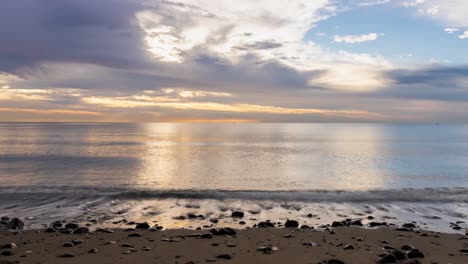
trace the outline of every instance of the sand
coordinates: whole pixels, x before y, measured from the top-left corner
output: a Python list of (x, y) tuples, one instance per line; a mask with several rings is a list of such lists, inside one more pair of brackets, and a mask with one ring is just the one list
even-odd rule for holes
[[(253, 228), (235, 231), (236, 235), (214, 235), (210, 238), (201, 238), (200, 234), (209, 237), (210, 230), (169, 230), (159, 231), (114, 229), (113, 233), (93, 232), (86, 234), (74, 234), (48, 233), (43, 230), (29, 230), (18, 232), (4, 231), (0, 232), (0, 247), (6, 245), (7, 249), (1, 249), (0, 264), (18, 263), (110, 263), (205, 263), (209, 262), (228, 263), (375, 263), (383, 256), (393, 252), (393, 248), (401, 250), (402, 246), (408, 245), (417, 249), (423, 254), (423, 258), (407, 258), (397, 263), (468, 263), (468, 237), (461, 234), (445, 234), (422, 230), (400, 231), (387, 227), (375, 228), (349, 227), (337, 227), (323, 230), (284, 228)], [(64, 244), (72, 245), (73, 239), (76, 245), (65, 248)], [(8, 243), (13, 243), (18, 247), (12, 246)]]

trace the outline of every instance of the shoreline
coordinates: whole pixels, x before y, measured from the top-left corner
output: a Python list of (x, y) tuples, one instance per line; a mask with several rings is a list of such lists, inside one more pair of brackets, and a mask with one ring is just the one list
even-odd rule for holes
[(412, 223), (396, 226), (385, 225), (381, 222), (375, 222), (374, 228), (365, 228), (359, 225), (359, 221), (350, 219), (315, 228), (302, 226), (295, 220), (289, 220), (279, 225), (275, 222), (259, 222), (255, 228), (236, 229), (208, 226), (196, 229), (165, 229), (159, 225), (153, 226), (147, 223), (132, 223), (128, 229), (102, 229), (97, 226), (90, 227), (80, 226), (76, 223), (54, 222), (47, 228), (21, 231), (21, 222), (15, 222), (17, 230), (0, 230), (0, 264), (23, 263), (182, 263), (188, 264), (214, 262), (239, 263), (329, 263), (333, 264), (350, 263), (468, 263), (468, 234), (449, 234), (419, 229)]

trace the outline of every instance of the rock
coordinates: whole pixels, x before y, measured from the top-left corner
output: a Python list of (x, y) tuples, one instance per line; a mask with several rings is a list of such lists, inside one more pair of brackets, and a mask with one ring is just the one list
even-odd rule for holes
[(369, 220), (371, 220), (376, 219), (371, 215), (370, 215), (366, 218)]
[(129, 237), (140, 237), (142, 236), (138, 233), (132, 233), (127, 236)]
[(231, 217), (236, 218), (243, 218), (244, 216), (244, 212), (238, 211), (234, 211), (231, 213)]
[(76, 223), (69, 223), (65, 225), (65, 228), (69, 229), (73, 229), (73, 230), (78, 228), (80, 226)]
[(59, 257), (64, 258), (71, 258), (75, 257), (75, 255), (71, 253), (67, 253), (59, 255)]
[(200, 238), (205, 239), (212, 239), (213, 237), (213, 235), (211, 233), (208, 233), (200, 235)]
[(386, 255), (381, 258), (377, 261), (378, 264), (395, 263), (397, 263), (397, 260), (393, 254), (389, 254), (387, 255)]
[(414, 246), (410, 245), (406, 244), (408, 245), (404, 245), (400, 248), (403, 250), (410, 250), (414, 249)]
[(75, 239), (70, 242), (73, 243), (73, 245), (77, 245), (85, 243), (84, 242), (84, 241), (80, 239)]
[(142, 223), (138, 223), (135, 228), (138, 229), (149, 229), (150, 227), (150, 225), (146, 222)]
[(47, 228), (44, 232), (49, 233), (56, 233), (57, 231), (57, 230), (51, 227)]
[(99, 252), (100, 251), (96, 248), (93, 248), (89, 250), (88, 253), (94, 254)]
[(5, 216), (4, 216), (0, 218), (1, 221), (9, 222), (10, 220), (10, 218)]
[(12, 218), (8, 223), (7, 228), (9, 229), (22, 230), (24, 227), (24, 222), (18, 218)]
[(142, 249), (144, 251), (151, 251), (151, 247), (144, 246)]
[(293, 234), (287, 234), (282, 237), (286, 238), (293, 238), (296, 236)]
[(424, 258), (424, 254), (417, 249), (413, 249), (407, 252), (406, 251), (406, 255), (409, 257), (407, 258)]
[(411, 232), (412, 230), (412, 229), (404, 227), (397, 227), (399, 228), (395, 228), (394, 230), (404, 232)]
[(316, 243), (312, 242), (307, 242), (303, 243), (303, 245), (311, 247), (315, 247), (318, 245)]
[(2, 256), (11, 256), (15, 254), (11, 251), (7, 250), (8, 251), (2, 251), (0, 254)]
[(215, 258), (220, 259), (224, 259), (229, 260), (233, 258), (228, 254), (222, 254), (220, 255), (219, 255)]
[(277, 251), (278, 250), (277, 248), (272, 246), (273, 245), (269, 245), (265, 246), (259, 247), (258, 246), (257, 251), (263, 252), (265, 254), (269, 254), (273, 252), (273, 251)]
[(388, 226), (388, 223), (384, 222), (370, 222), (369, 225), (371, 227), (384, 226)]
[(402, 227), (407, 228), (416, 228), (416, 225), (413, 223), (406, 223), (402, 225)]
[(54, 221), (56, 222), (52, 222), (50, 226), (54, 228), (58, 228), (62, 227), (62, 223), (59, 221)]
[(334, 227), (339, 227), (344, 226), (346, 225), (342, 222), (334, 221), (331, 226)]
[(349, 225), (358, 226), (363, 226), (362, 221), (360, 220), (353, 220), (349, 222)]
[(275, 226), (272, 222), (268, 221), (264, 222), (261, 222), (257, 224), (257, 228), (262, 228), (275, 227)]
[(18, 247), (15, 243), (9, 243), (4, 245), (0, 248), (3, 249), (14, 249)]
[(308, 225), (302, 225), (301, 224), (300, 229), (310, 229), (312, 228)]
[(216, 235), (228, 235), (233, 236), (237, 234), (235, 230), (231, 228), (223, 228), (219, 229), (211, 229), (210, 232), (211, 234)]
[(397, 250), (394, 250), (392, 253), (395, 257), (398, 260), (402, 260), (406, 259), (406, 258), (405, 254), (401, 251)]
[(107, 244), (105, 245), (116, 244), (116, 242), (114, 241), (109, 241), (105, 243)]
[(72, 233), (77, 234), (87, 234), (89, 233), (89, 229), (86, 227), (79, 227)]
[(75, 245), (71, 242), (67, 242), (63, 244), (63, 247), (72, 247)]
[(96, 229), (96, 232), (109, 233), (114, 233), (114, 231), (110, 229), (106, 228), (100, 228)]
[(133, 245), (127, 244), (129, 243), (125, 243), (121, 245), (121, 247), (132, 248), (133, 248)]
[(290, 220), (288, 219), (285, 223), (285, 225), (284, 223), (285, 228), (298, 228), (299, 226), (299, 225), (298, 221), (294, 220)]
[(352, 245), (345, 245), (343, 249), (348, 250), (354, 250), (354, 246)]
[(331, 259), (326, 262), (328, 264), (346, 264), (342, 261), (337, 259)]
[(216, 218), (210, 218), (209, 220), (210, 222), (215, 224), (219, 222), (220, 221)]
[(65, 228), (61, 228), (58, 230), (60, 233), (67, 234), (71, 234), (73, 231), (71, 229)]

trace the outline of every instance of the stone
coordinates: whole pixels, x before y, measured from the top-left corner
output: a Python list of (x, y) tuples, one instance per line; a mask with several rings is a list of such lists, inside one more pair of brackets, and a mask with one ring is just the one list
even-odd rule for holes
[(86, 227), (78, 227), (78, 229), (77, 227), (73, 233), (76, 234), (89, 234), (89, 229)]
[(285, 225), (284, 223), (285, 228), (298, 228), (299, 226), (299, 225), (298, 221), (294, 220), (290, 220), (288, 219), (285, 223)]
[(334, 221), (331, 226), (334, 227), (339, 227), (344, 226), (346, 225), (342, 222)]
[(352, 245), (345, 245), (343, 249), (348, 250), (354, 250), (354, 246)]
[(407, 252), (406, 251), (406, 255), (409, 257), (407, 258), (424, 258), (424, 254), (417, 249), (413, 249)]
[(408, 245), (404, 245), (400, 248), (403, 250), (410, 250), (414, 249), (414, 246), (410, 245), (406, 244)]
[(222, 254), (220, 255), (219, 255), (215, 258), (220, 259), (224, 259), (229, 260), (233, 258), (228, 254)]
[(15, 243), (9, 243), (4, 245), (0, 248), (3, 249), (14, 249), (18, 247)]
[(275, 227), (275, 226), (272, 222), (268, 221), (264, 222), (261, 222), (257, 224), (257, 228), (262, 228)]
[(9, 229), (22, 230), (24, 227), (24, 222), (18, 218), (12, 218), (8, 223), (7, 228)]
[(215, 229), (215, 228), (210, 230), (210, 233), (214, 235), (228, 235), (233, 236), (237, 234), (235, 230), (231, 228), (227, 228)]
[(142, 236), (138, 233), (132, 233), (127, 236), (129, 237), (140, 237)]
[(243, 218), (244, 216), (244, 212), (238, 211), (234, 211), (231, 213), (231, 217), (236, 218)]
[(57, 231), (57, 230), (51, 227), (47, 228), (44, 232), (49, 233), (56, 233)]
[(142, 223), (138, 223), (135, 228), (138, 229), (149, 229), (150, 227), (150, 225), (146, 222)]
[(71, 242), (67, 242), (63, 244), (63, 247), (72, 247), (75, 245)]
[(388, 223), (384, 222), (370, 222), (369, 225), (371, 227), (384, 226), (388, 226)]
[(331, 259), (326, 262), (328, 264), (346, 264), (342, 261), (337, 259)]
[(406, 223), (402, 225), (402, 227), (407, 228), (416, 228), (416, 225), (413, 223)]
[(401, 251), (397, 250), (394, 250), (392, 253), (395, 257), (398, 260), (402, 260), (406, 259), (406, 258), (405, 254)]
[(125, 243), (121, 245), (121, 247), (132, 248), (133, 248), (133, 245), (127, 244), (129, 243)]
[(93, 248), (89, 250), (88, 253), (93, 254), (97, 253), (100, 251), (96, 248)]
[(380, 258), (377, 262), (379, 264), (393, 263), (397, 263), (397, 260), (393, 254), (388, 254)]
[(60, 233), (67, 234), (71, 234), (73, 231), (71, 229), (65, 228), (61, 228), (58, 230)]
[(64, 258), (71, 258), (75, 257), (75, 255), (71, 253), (66, 253), (59, 255), (59, 257)]
[(70, 229), (76, 229), (80, 226), (76, 223), (69, 223), (65, 225), (65, 228)]
[(73, 245), (77, 245), (85, 243), (84, 242), (84, 241), (80, 239), (75, 239), (70, 242), (73, 243)]
[(2, 256), (11, 256), (15, 254), (11, 251), (7, 250), (8, 251), (2, 251), (0, 254)]
[(202, 234), (201, 233), (200, 238), (205, 239), (212, 239), (213, 237), (214, 236), (210, 233), (205, 233), (207, 234)]

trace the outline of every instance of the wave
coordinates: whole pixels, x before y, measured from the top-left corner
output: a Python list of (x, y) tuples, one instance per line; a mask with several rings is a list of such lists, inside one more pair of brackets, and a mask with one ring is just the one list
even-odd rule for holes
[(141, 199), (200, 199), (225, 200), (229, 199), (240, 200), (261, 200), (284, 201), (294, 201), (323, 203), (371, 203), (394, 202), (418, 202), (439, 203), (468, 202), (468, 188), (441, 188), (435, 189), (431, 188), (421, 189), (388, 189), (359, 191), (333, 190), (281, 191), (249, 190), (157, 190), (110, 188), (80, 187), (59, 186), (9, 187), (3, 187), (0, 187), (0, 194), (3, 199), (18, 197), (26, 198), (32, 196), (68, 197), (73, 198), (79, 197), (84, 198), (96, 198), (100, 197), (114, 199), (136, 200)]

